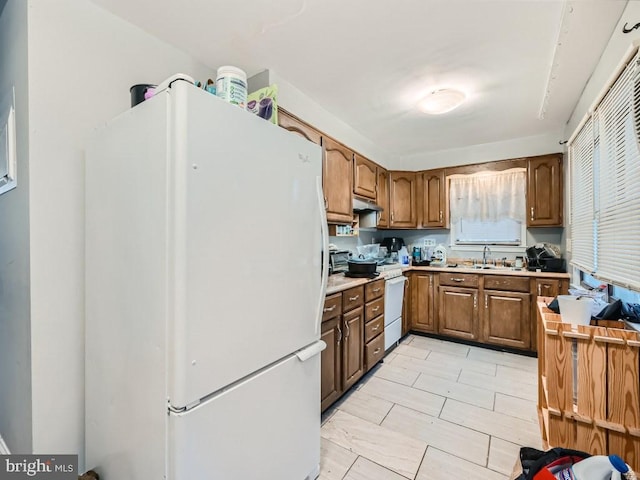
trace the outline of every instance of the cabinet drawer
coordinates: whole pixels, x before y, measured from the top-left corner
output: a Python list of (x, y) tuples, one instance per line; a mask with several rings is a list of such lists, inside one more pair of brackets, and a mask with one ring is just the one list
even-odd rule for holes
[(455, 273), (439, 273), (439, 285), (467, 287), (477, 288), (479, 284), (479, 279), (478, 275), (472, 274), (462, 274), (453, 272)]
[(365, 351), (366, 367), (367, 371), (371, 369), (375, 364), (381, 360), (384, 355), (384, 332), (383, 332), (365, 345)]
[(342, 293), (338, 293), (326, 297), (323, 310), (322, 321), (324, 321), (335, 317), (341, 315), (342, 311)]
[(530, 289), (529, 278), (525, 277), (521, 277), (497, 275), (484, 275), (484, 285), (485, 289), (498, 290), (521, 292), (528, 293)]
[(365, 286), (365, 301), (369, 302), (372, 300), (383, 296), (384, 292), (385, 281), (383, 279), (368, 283)]
[(554, 297), (560, 294), (560, 281), (556, 279), (536, 279), (536, 289), (535, 293), (539, 296), (543, 296)]
[(378, 335), (383, 332), (384, 328), (384, 316), (380, 315), (379, 317), (366, 323), (365, 328), (365, 343), (367, 343), (371, 340)]
[(375, 300), (366, 304), (365, 311), (365, 323), (383, 314), (384, 312), (384, 298), (379, 298)]
[(364, 304), (364, 286), (359, 286), (343, 291), (342, 295), (343, 301), (343, 312), (346, 312)]

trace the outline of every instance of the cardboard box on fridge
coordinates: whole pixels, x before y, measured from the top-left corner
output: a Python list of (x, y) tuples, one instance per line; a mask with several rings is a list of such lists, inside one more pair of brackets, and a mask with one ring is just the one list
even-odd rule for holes
[(278, 125), (278, 119), (277, 94), (278, 88), (276, 84), (272, 84), (267, 87), (262, 88), (252, 93), (247, 96), (247, 111), (251, 112), (269, 121), (274, 124)]

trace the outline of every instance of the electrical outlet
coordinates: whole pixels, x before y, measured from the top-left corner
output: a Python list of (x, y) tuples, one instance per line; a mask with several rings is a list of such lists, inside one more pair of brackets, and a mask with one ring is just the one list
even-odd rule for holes
[(436, 245), (435, 240), (436, 239), (426, 238), (428, 239), (424, 239), (423, 247), (433, 247)]

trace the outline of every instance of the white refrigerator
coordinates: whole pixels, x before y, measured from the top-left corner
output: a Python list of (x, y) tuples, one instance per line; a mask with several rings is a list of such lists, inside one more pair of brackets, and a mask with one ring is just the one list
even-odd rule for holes
[(160, 93), (116, 118), (97, 131), (86, 156), (86, 467), (95, 469), (106, 479), (304, 480), (317, 478), (319, 470), (320, 434), (320, 323), (327, 276), (327, 235), (321, 181), (321, 148), (181, 80)]

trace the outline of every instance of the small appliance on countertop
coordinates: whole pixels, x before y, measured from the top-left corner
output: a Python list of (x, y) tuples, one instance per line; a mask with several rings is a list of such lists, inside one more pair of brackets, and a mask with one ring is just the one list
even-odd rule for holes
[(351, 256), (351, 252), (347, 250), (330, 250), (330, 257), (329, 261), (330, 269), (331, 274), (344, 273), (349, 271), (348, 263)]
[(526, 248), (527, 260), (527, 267), (528, 271), (558, 272), (562, 273), (566, 272), (566, 264), (565, 259), (561, 258), (561, 252), (558, 246), (542, 243)]
[(384, 237), (380, 245), (386, 248), (388, 253), (392, 260), (398, 260), (398, 253), (401, 248), (405, 246), (405, 243), (403, 239), (399, 237)]
[(444, 246), (440, 244), (433, 249), (433, 259), (431, 262), (431, 266), (445, 266), (447, 263), (447, 252)]

